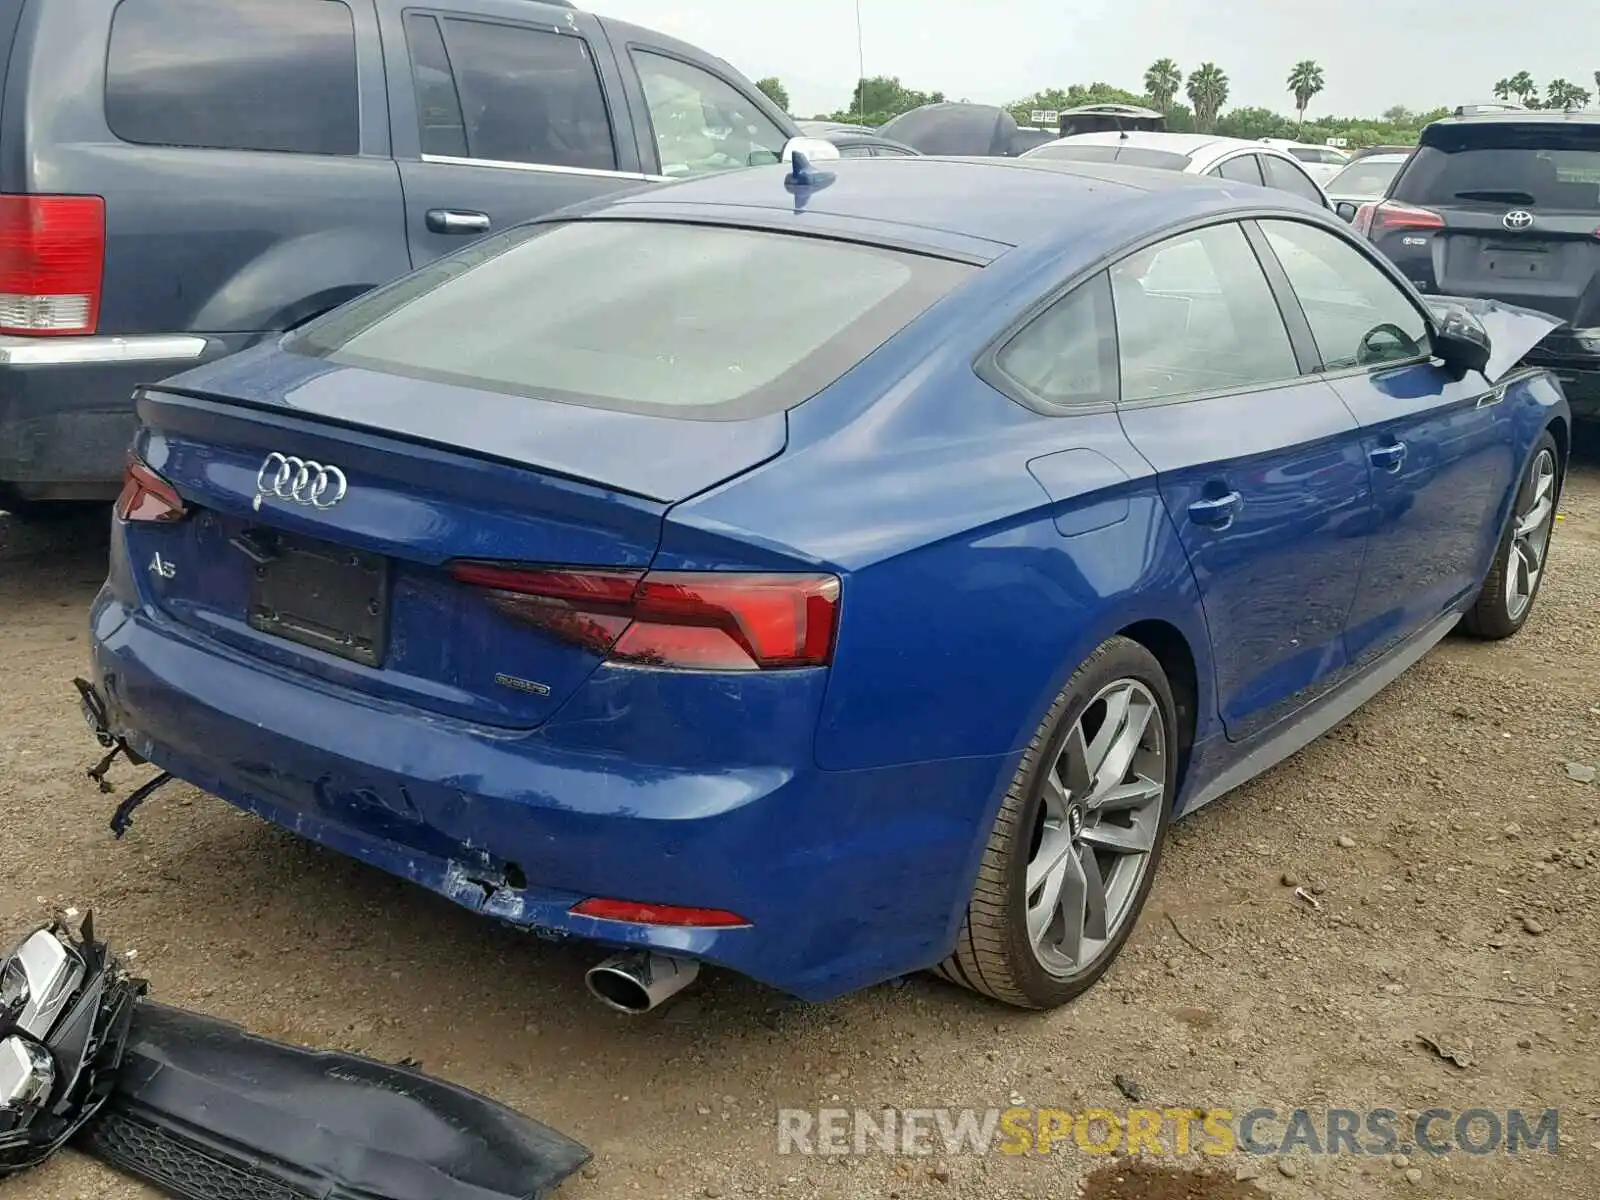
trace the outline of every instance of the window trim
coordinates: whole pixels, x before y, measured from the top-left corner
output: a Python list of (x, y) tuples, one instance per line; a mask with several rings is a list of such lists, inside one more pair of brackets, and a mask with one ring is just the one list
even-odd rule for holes
[[(991, 345), (973, 366), (978, 377), (1003, 395), (1024, 407), (1045, 416), (1085, 415), (1115, 412), (1121, 403), (1120, 351), (1115, 319), (1114, 300), (1107, 265), (1084, 275), (1070, 286), (1055, 293), (1048, 302), (1030, 309), (1030, 315), (1008, 334)], [(1093, 286), (1098, 279), (1104, 290), (1104, 301), (1112, 317), (1108, 350), (1102, 346), (1100, 367), (1112, 381), (1112, 398), (1105, 400), (1062, 403), (1039, 395), (1001, 366), (999, 360), (1012, 343), (1024, 335), (1058, 305), (1085, 287)]]
[[(461, 93), (458, 68), (447, 30), (448, 20), (459, 20), (577, 39), (583, 46), (593, 68), (605, 113), (614, 164), (622, 162), (622, 146), (618, 140), (617, 110), (607, 89), (605, 72), (592, 40), (580, 30), (565, 31), (553, 26), (534, 24), (493, 15), (483, 15), (422, 5), (410, 5), (401, 10), (402, 47), (411, 79), (413, 95), (416, 87), (415, 64), (408, 38), (404, 36), (406, 18), (413, 13), (432, 17), (436, 22), (450, 68), (451, 80), (460, 103)], [(497, 167), (596, 177), (664, 181), (665, 177), (613, 169), (571, 167), (560, 164), (526, 163), (472, 157), (429, 155), (421, 152), (420, 113), (418, 113), (419, 161), (452, 165)], [(468, 135), (465, 139), (470, 152), (472, 138)], [(462, 102), (464, 127), (465, 134), (465, 106)]]
[[(1420, 302), (1409, 282), (1389, 260), (1383, 257), (1367, 242), (1321, 222), (1283, 215), (1252, 217), (1249, 222), (1260, 242), (1258, 253), (1269, 256), (1285, 289), (1279, 299), (1280, 308), (1290, 309), (1304, 326), (1309, 343), (1310, 361), (1315, 363), (1314, 376), (1326, 380), (1337, 380), (1371, 376), (1380, 372), (1437, 362), (1439, 357), (1432, 348), (1438, 329), (1437, 321), (1425, 303)], [(1328, 232), (1355, 250), (1390, 280), (1422, 320), (1429, 344), (1424, 352), (1407, 359), (1328, 370), (1316, 343), (1302, 305), (1276, 252), (1272, 249), (1267, 232), (1261, 225), (1269, 221), (1282, 221), (1306, 226)], [(1269, 271), (1269, 282), (1274, 282)]]
[[(1265, 153), (1257, 151), (1259, 157), (1276, 159), (1287, 163), (1304, 178), (1319, 198), (1322, 208), (1326, 211), (1334, 211), (1324, 188), (1306, 171), (1299, 161), (1285, 152), (1278, 152), (1274, 147), (1265, 147)], [(1266, 187), (1287, 192), (1287, 189), (1279, 188), (1271, 182), (1265, 182)], [(1268, 177), (1264, 164), (1261, 168), (1264, 182)]]
[(786, 145), (795, 135), (786, 131), (783, 121), (774, 118), (769, 108), (776, 109), (762, 92), (760, 100), (706, 63), (657, 45), (643, 42), (627, 42), (624, 48), (628, 61), (627, 65), (637, 83), (644, 110), (640, 123), (649, 134), (648, 145), (658, 172), (646, 178), (671, 182), (687, 178), (682, 176), (667, 176), (660, 173), (662, 166), (660, 144), (655, 128), (643, 76), (635, 57), (639, 53), (651, 54), (698, 70), (720, 81), (755, 107), (783, 137)]

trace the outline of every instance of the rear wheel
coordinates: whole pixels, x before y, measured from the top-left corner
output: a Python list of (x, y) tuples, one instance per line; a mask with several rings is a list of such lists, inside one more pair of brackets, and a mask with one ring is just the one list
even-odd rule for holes
[(1463, 617), (1463, 628), (1472, 635), (1487, 639), (1502, 639), (1516, 633), (1527, 620), (1543, 579), (1562, 481), (1560, 457), (1554, 438), (1547, 430), (1536, 447), (1517, 491), (1513, 511), (1478, 599)]
[(1073, 675), (1034, 736), (996, 817), (955, 952), (938, 968), (943, 977), (1018, 1007), (1044, 1009), (1059, 1006), (1087, 990), (1105, 972), (1130, 934), (1151, 887), (1168, 826), (1176, 780), (1176, 725), (1171, 688), (1156, 658), (1140, 644), (1118, 636), (1101, 645)]

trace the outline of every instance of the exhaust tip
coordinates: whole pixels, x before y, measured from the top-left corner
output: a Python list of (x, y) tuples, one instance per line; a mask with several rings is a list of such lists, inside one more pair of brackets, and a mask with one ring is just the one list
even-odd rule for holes
[(642, 951), (628, 951), (613, 956), (586, 971), (586, 984), (593, 995), (610, 1009), (630, 1015), (645, 1014), (690, 984), (698, 976), (699, 966), (697, 961)]

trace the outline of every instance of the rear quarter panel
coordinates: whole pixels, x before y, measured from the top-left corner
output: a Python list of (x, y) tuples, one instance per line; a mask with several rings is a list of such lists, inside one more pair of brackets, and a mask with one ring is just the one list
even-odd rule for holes
[(19, 40), (30, 52), (12, 63), (8, 81), (4, 156), (0, 158), (0, 190), (99, 194), (106, 199), (108, 241), (101, 332), (255, 332), (282, 329), (408, 269), (399, 179), (389, 151), (382, 57), (371, 0), (346, 0), (356, 28), (363, 126), (360, 156), (343, 157), (172, 148), (121, 143), (108, 129), (104, 109), (105, 66), (113, 4), (106, 0), (52, 0), (27, 7)]

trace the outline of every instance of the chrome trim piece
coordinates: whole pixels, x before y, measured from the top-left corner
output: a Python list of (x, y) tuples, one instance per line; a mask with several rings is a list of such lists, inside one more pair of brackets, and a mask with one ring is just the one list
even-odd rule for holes
[(82, 365), (112, 363), (183, 361), (198, 359), (204, 352), (209, 342), (202, 335), (170, 335), (29, 337), (25, 336), (0, 336), (0, 365)]
[(540, 164), (450, 156), (423, 154), (420, 161), (433, 164), (474, 167), (488, 167), (523, 171), (527, 172), (602, 178), (624, 179), (647, 182), (672, 182), (674, 177), (660, 175), (604, 169), (574, 167), (550, 164)]

